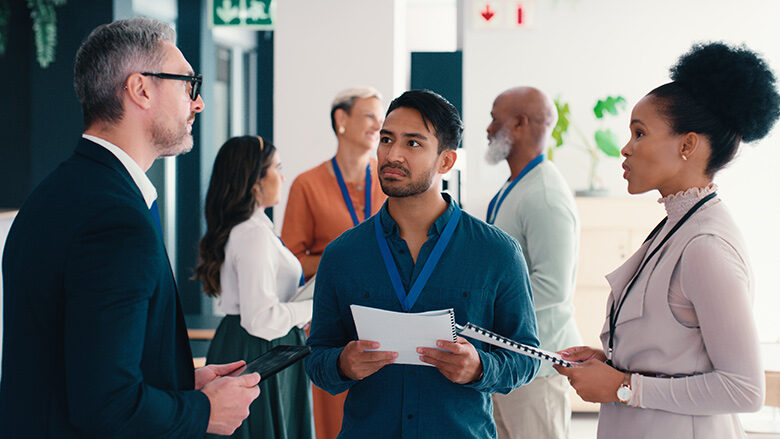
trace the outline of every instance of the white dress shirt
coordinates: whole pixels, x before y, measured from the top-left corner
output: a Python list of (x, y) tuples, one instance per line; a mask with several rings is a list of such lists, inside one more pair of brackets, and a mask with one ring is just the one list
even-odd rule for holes
[(282, 243), (274, 233), (272, 222), (259, 207), (249, 219), (235, 226), (231, 231), (225, 249), (225, 259), (220, 271), (220, 309), (227, 314), (240, 315), (241, 326), (250, 334), (269, 341), (284, 336), (295, 326), (301, 327), (311, 320), (313, 301), (288, 302), (297, 290), (302, 271), (299, 261)]
[(134, 181), (140, 190), (149, 209), (152, 205), (157, 198), (157, 193), (154, 186), (139, 165), (123, 150), (117, 146), (105, 140), (95, 136), (87, 134), (82, 134), (83, 138), (91, 141), (103, 147), (112, 153), (123, 165), (127, 170)]

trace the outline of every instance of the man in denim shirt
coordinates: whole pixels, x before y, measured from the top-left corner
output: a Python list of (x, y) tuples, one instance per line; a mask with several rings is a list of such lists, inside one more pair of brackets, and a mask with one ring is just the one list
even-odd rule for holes
[[(456, 342), (440, 340), (436, 349), (419, 347), (420, 359), (434, 367), (392, 364), (398, 353), (383, 351), (376, 341), (358, 340), (349, 305), (356, 304), (393, 311), (418, 312), (454, 308), (457, 323), (471, 322), (525, 344), (539, 346), (528, 274), (519, 244), (505, 233), (463, 212), (447, 194), (440, 193), (441, 176), (454, 167), (463, 127), (455, 108), (439, 95), (426, 91), (408, 91), (391, 103), (379, 138), (378, 157), (380, 184), (389, 198), (378, 214), (342, 234), (325, 249), (318, 271), (312, 325), (308, 343), (314, 352), (305, 360), (307, 372), (315, 384), (334, 394), (348, 389), (340, 438), (388, 437), (397, 438), (465, 437), (496, 438), (496, 431), (492, 416), (491, 392), (506, 393), (531, 381), (539, 368), (539, 361), (519, 354), (458, 337)], [(447, 244), (417, 299), (403, 307), (399, 299), (412, 289), (441, 238)], [(390, 278), (395, 270), (387, 264), (394, 264), (403, 292), (396, 291)], [(391, 257), (386, 264), (379, 245), (386, 242)], [(450, 236), (446, 225), (455, 226)]]

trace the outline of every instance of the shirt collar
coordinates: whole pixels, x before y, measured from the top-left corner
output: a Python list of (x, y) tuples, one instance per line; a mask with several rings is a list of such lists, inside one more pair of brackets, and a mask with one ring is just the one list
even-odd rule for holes
[(260, 207), (256, 207), (252, 214), (250, 218), (254, 219), (254, 220), (258, 221), (265, 226), (273, 230), (273, 223), (269, 217), (265, 213), (265, 208)]
[[(436, 220), (428, 231), (428, 236), (439, 235), (445, 228), (455, 208), (455, 202), (449, 194), (443, 192), (441, 195), (448, 204), (447, 208)], [(395, 234), (398, 235), (398, 226), (387, 210), (387, 202), (386, 200), (379, 212), (380, 225), (381, 225), (385, 237)]]
[(101, 138), (87, 134), (82, 134), (83, 138), (91, 141), (103, 147), (109, 151), (122, 163), (141, 192), (147, 207), (151, 208), (152, 204), (157, 198), (157, 193), (154, 186), (139, 165), (123, 150), (117, 146)]

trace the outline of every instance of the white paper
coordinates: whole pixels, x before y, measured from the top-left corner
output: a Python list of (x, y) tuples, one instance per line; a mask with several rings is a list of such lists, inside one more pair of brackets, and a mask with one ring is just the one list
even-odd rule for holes
[(415, 351), (419, 347), (436, 348), (436, 341), (441, 340), (454, 340), (453, 309), (438, 310), (420, 313), (401, 313), (357, 305), (350, 305), (359, 339), (379, 342), (381, 347), (377, 350), (398, 352), (398, 356), (395, 361), (396, 364), (406, 364), (432, 366), (419, 360), (419, 354)]
[(306, 300), (313, 299), (315, 283), (316, 273), (302, 286), (300, 286), (289, 302), (298, 302)]

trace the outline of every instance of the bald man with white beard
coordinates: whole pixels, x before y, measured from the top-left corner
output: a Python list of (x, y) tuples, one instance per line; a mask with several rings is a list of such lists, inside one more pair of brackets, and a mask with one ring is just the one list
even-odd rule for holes
[[(511, 175), (491, 201), (486, 221), (495, 225), (519, 241), (528, 266), (541, 346), (544, 350), (555, 351), (578, 344), (580, 338), (574, 319), (572, 302), (576, 273), (579, 232), (579, 222), (571, 191), (555, 166), (543, 156), (544, 148), (557, 121), (557, 113), (553, 102), (540, 90), (529, 87), (517, 87), (505, 91), (495, 99), (491, 112), (492, 121), (487, 129), (489, 144), (485, 159), (492, 165), (507, 160)], [(508, 395), (493, 394), (494, 413), (499, 439), (518, 438), (568, 438), (571, 413), (567, 381), (548, 364), (543, 363), (536, 377), (530, 384), (516, 389)]]

